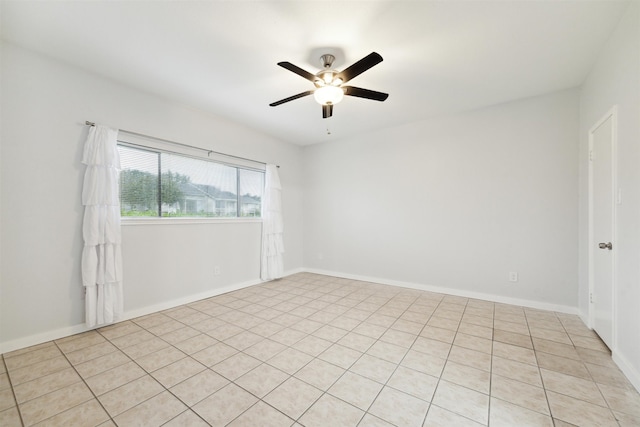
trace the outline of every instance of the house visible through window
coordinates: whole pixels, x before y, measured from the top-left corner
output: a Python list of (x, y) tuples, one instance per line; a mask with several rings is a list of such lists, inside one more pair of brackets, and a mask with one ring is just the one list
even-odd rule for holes
[(174, 153), (136, 148), (124, 145), (118, 145), (121, 161), (120, 190), (121, 216), (136, 217), (260, 217), (264, 182), (264, 171), (231, 166), (203, 159), (194, 158)]

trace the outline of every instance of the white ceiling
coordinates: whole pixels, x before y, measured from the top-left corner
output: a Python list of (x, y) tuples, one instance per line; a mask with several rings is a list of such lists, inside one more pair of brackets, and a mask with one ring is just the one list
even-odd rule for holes
[[(439, 115), (458, 112), (577, 86), (584, 81), (597, 55), (627, 7), (628, 1), (338, 1), (24, 1), (2, 1), (2, 38), (126, 84), (225, 117), (285, 141), (303, 145), (341, 138)], [(373, 51), (380, 53), (385, 61), (350, 81), (355, 86), (390, 93), (388, 100), (382, 103), (348, 96), (334, 108), (334, 118), (322, 119), (321, 108), (310, 96), (271, 108), (268, 103), (314, 88), (310, 82), (276, 65), (280, 61), (289, 61), (315, 74), (321, 65), (316, 55), (324, 48), (340, 48), (344, 54), (334, 65), (339, 71)]]

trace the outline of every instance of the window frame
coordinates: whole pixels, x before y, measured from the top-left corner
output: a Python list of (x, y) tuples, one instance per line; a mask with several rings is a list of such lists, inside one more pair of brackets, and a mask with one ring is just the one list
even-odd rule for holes
[[(118, 139), (116, 145), (158, 154), (159, 158), (162, 153), (200, 160), (218, 164), (237, 169), (236, 176), (236, 216), (232, 217), (210, 217), (186, 216), (182, 217), (150, 216), (121, 216), (121, 225), (125, 226), (130, 225), (192, 224), (255, 223), (262, 223), (263, 219), (262, 215), (257, 217), (246, 217), (238, 216), (242, 209), (240, 189), (240, 170), (246, 170), (265, 174), (266, 170), (266, 165), (263, 167), (253, 167), (197, 155), (189, 154), (177, 151), (125, 141)], [(263, 192), (261, 198), (261, 202), (264, 197), (264, 187), (266, 182), (263, 178)], [(160, 174), (157, 181), (160, 182)], [(160, 159), (158, 163), (160, 168)]]

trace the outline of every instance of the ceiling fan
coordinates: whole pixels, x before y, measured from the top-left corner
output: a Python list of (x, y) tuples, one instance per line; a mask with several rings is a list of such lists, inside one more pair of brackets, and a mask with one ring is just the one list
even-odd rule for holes
[(345, 95), (380, 101), (388, 99), (388, 94), (371, 90), (350, 86), (343, 85), (384, 60), (377, 52), (373, 52), (342, 71), (338, 71), (331, 68), (335, 59), (334, 55), (328, 54), (322, 55), (320, 59), (323, 66), (322, 70), (315, 74), (308, 72), (289, 62), (279, 62), (278, 65), (301, 76), (314, 84), (315, 88), (269, 104), (273, 107), (309, 95), (313, 94), (315, 99), (322, 107), (323, 118), (330, 118), (333, 113), (333, 106), (342, 100)]

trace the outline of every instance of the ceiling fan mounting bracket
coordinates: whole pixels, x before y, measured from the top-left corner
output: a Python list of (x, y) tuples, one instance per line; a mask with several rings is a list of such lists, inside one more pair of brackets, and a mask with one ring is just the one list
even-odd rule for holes
[(327, 69), (331, 68), (332, 65), (335, 60), (336, 59), (334, 55), (330, 54), (323, 54), (320, 58), (321, 63), (323, 67), (323, 68)]

